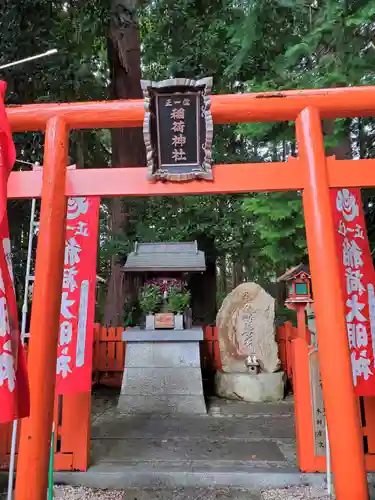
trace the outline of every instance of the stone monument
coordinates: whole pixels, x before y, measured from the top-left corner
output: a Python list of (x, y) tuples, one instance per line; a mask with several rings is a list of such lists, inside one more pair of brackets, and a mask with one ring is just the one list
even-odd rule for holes
[(242, 283), (226, 297), (218, 314), (217, 321), (222, 366), (222, 370), (217, 372), (215, 382), (217, 396), (232, 399), (239, 399), (247, 401), (274, 401), (284, 398), (284, 373), (279, 371), (280, 363), (277, 344), (275, 338), (275, 301), (262, 287), (254, 283)]

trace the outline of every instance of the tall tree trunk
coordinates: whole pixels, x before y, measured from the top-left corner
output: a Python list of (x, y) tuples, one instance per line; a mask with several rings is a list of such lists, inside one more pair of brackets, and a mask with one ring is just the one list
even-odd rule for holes
[[(345, 135), (334, 147), (326, 148), (326, 152), (327, 156), (335, 155), (337, 159), (352, 159), (352, 154), (350, 137), (349, 122), (347, 124), (347, 131)], [(334, 132), (335, 120), (324, 120), (322, 126), (324, 135), (328, 136), (332, 136)]]
[[(110, 88), (110, 99), (127, 99), (142, 98), (140, 83), (141, 76), (140, 57), (140, 39), (137, 15), (137, 0), (113, 0), (111, 4), (111, 11), (108, 42), (108, 57), (111, 81)], [(137, 128), (112, 129), (112, 167), (125, 166), (145, 166), (145, 154), (142, 133), (142, 129)], [(109, 280), (104, 313), (104, 324), (114, 326), (119, 326), (123, 324), (123, 320), (125, 296), (125, 278), (121, 268), (120, 259), (117, 255), (112, 258), (111, 265), (111, 274)], [(127, 216), (127, 206), (125, 201), (119, 198), (112, 198), (110, 205), (110, 227), (111, 237), (126, 234)]]
[(197, 236), (198, 248), (205, 252), (206, 266), (206, 271), (203, 273), (194, 273), (190, 275), (188, 284), (192, 294), (192, 298), (193, 320), (196, 325), (210, 325), (215, 324), (217, 311), (216, 294), (216, 266), (217, 256), (214, 238), (203, 234)]
[[(232, 265), (232, 289), (234, 289), (243, 282), (243, 265), (241, 259), (240, 261), (236, 260)], [(238, 259), (238, 257), (235, 258)]]
[(219, 272), (219, 281), (218, 285), (219, 291), (220, 293), (227, 294), (228, 292), (227, 271), (226, 267), (227, 265), (226, 258), (226, 254), (220, 256), (217, 261), (217, 265)]

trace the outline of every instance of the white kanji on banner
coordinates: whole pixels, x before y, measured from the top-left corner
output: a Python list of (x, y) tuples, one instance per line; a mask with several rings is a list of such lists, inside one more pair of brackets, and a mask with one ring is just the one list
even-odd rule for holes
[(67, 289), (71, 292), (72, 292), (76, 289), (78, 285), (77, 285), (75, 277), (78, 273), (78, 271), (74, 265), (73, 267), (67, 268), (64, 269), (63, 282), (63, 289)]
[(29, 394), (25, 356), (18, 326), (17, 304), (16, 299), (11, 256), (11, 245), (9, 237), (9, 229), (7, 213), (7, 181), (16, 159), (16, 154), (10, 126), (4, 104), (6, 85), (5, 81), (0, 81), (0, 174), (2, 186), (0, 200), (0, 324), (0, 423), (5, 423), (29, 416)]
[(75, 235), (79, 236), (80, 235), (85, 236), (89, 236), (88, 229), (88, 225), (87, 223), (82, 221), (78, 221), (77, 224)]
[(4, 293), (5, 295), (5, 287), (3, 277), (2, 271), (0, 268), (0, 291)]
[(65, 251), (65, 260), (64, 258), (65, 265), (74, 266), (74, 265), (79, 263), (80, 261), (80, 256), (81, 248), (74, 237), (71, 237), (66, 244)]
[(362, 295), (365, 289), (361, 281), (363, 277), (363, 275), (360, 270), (354, 270), (350, 268), (346, 268), (345, 270), (346, 284), (346, 290), (349, 295), (354, 292), (358, 292), (359, 295)]
[(58, 353), (56, 367), (56, 393), (60, 395), (89, 391), (92, 383), (92, 350), (94, 327), (96, 275), (96, 263), (98, 236), (98, 219), (100, 203), (100, 198), (69, 198), (66, 225), (66, 234), (60, 317), (60, 323)]
[(68, 292), (64, 292), (62, 293), (61, 310), (61, 315), (66, 319), (70, 319), (74, 317), (74, 316), (69, 309), (71, 307), (75, 304), (75, 300), (69, 300), (68, 297)]
[(361, 249), (355, 241), (349, 241), (346, 237), (343, 242), (343, 262), (344, 266), (347, 266), (353, 268), (357, 268), (363, 266), (362, 251)]
[(361, 350), (358, 358), (356, 352), (352, 352), (351, 355), (352, 370), (353, 378), (353, 382), (356, 387), (357, 384), (357, 377), (363, 377), (366, 381), (373, 374), (370, 368), (370, 360), (368, 359), (366, 350)]
[[(368, 297), (369, 314), (370, 324), (371, 335), (373, 348), (374, 350), (375, 346), (375, 295), (374, 286), (371, 282), (367, 285)], [(375, 355), (374, 357), (374, 367), (375, 365)]]
[(7, 381), (9, 391), (13, 392), (15, 388), (15, 378), (14, 359), (11, 351), (10, 340), (3, 345), (3, 351), (0, 355), (0, 386), (3, 386), (5, 381)]
[(349, 298), (346, 302), (347, 307), (349, 308), (349, 312), (347, 313), (346, 318), (347, 322), (351, 322), (355, 319), (358, 321), (364, 321), (368, 320), (366, 318), (361, 312), (365, 307), (366, 304), (364, 303), (359, 302), (359, 299), (357, 294), (353, 294), (351, 298)]
[(8, 309), (7, 302), (5, 296), (0, 298), (0, 337), (4, 337), (10, 334), (10, 327), (9, 322)]
[(78, 197), (76, 198), (69, 198), (68, 200), (67, 215), (67, 219), (69, 220), (73, 220), (77, 218), (82, 214), (86, 214), (88, 210), (89, 206), (88, 198), (84, 197)]
[(56, 371), (57, 375), (60, 375), (64, 378), (68, 377), (67, 376), (69, 372), (70, 374), (72, 371), (70, 367), (71, 358), (68, 354), (67, 348), (66, 348), (64, 349), (63, 349), (61, 354), (57, 359), (57, 364)]
[(347, 189), (343, 189), (340, 191), (338, 191), (336, 199), (336, 206), (338, 211), (341, 212), (345, 220), (350, 222), (354, 220), (358, 216), (359, 212), (358, 204), (357, 204), (355, 196)]
[(355, 324), (351, 323), (347, 323), (347, 328), (349, 344), (350, 348), (360, 348), (367, 347), (368, 343), (368, 336), (366, 327), (364, 324), (360, 323)]
[(60, 327), (59, 346), (63, 346), (70, 343), (72, 339), (72, 323), (69, 321), (65, 321), (61, 323)]

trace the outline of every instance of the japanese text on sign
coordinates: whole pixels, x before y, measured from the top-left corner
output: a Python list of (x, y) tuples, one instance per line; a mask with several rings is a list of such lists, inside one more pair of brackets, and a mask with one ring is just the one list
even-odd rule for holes
[[(95, 287), (96, 277), (96, 251), (98, 228), (98, 221), (99, 199), (93, 198), (70, 198), (68, 204), (65, 248), (59, 335), (58, 356), (56, 368), (57, 380), (57, 390), (58, 394), (88, 390), (91, 386), (91, 348), (92, 338), (89, 338), (93, 324)], [(84, 377), (79, 369), (85, 369)]]
[(181, 166), (194, 165), (199, 163), (199, 137), (200, 129), (199, 122), (200, 118), (199, 113), (199, 95), (176, 93), (171, 95), (157, 95), (157, 112), (159, 131), (158, 137), (159, 145), (158, 150), (160, 166)]
[(186, 153), (184, 147), (186, 144), (186, 135), (184, 135), (185, 129), (185, 107), (191, 105), (191, 101), (188, 97), (183, 99), (181, 98), (172, 98), (166, 100), (165, 107), (172, 107), (170, 115), (171, 120), (173, 120), (171, 130), (174, 134), (172, 137), (172, 147), (173, 145), (172, 157), (175, 162), (186, 161)]
[(334, 216), (337, 246), (339, 254), (342, 285), (345, 307), (345, 315), (350, 352), (353, 380), (357, 395), (375, 395), (374, 341), (375, 331), (375, 313), (374, 274), (371, 256), (365, 229), (365, 222), (363, 213), (360, 189), (337, 189), (332, 191), (332, 204), (334, 208)]
[(0, 225), (0, 339), (0, 423), (9, 422), (17, 418), (22, 418), (28, 415), (29, 409), (29, 400), (25, 353), (21, 342), (17, 314), (17, 308), (13, 278), (9, 236), (7, 216), (6, 215)]

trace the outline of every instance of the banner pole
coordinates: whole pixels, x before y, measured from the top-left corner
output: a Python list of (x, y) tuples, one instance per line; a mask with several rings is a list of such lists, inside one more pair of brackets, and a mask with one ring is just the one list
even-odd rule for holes
[(13, 420), (12, 433), (11, 448), (9, 468), (8, 483), (7, 500), (12, 500), (13, 494), (13, 483), (14, 479), (15, 461), (16, 444), (17, 440), (17, 434), (18, 420)]
[[(25, 283), (24, 298), (22, 310), (21, 337), (21, 341), (24, 346), (25, 341), (26, 325), (28, 306), (28, 289), (30, 278), (31, 257), (35, 215), (36, 199), (34, 198), (31, 205), (30, 223), (29, 232), (28, 250), (26, 268)], [(13, 494), (13, 487), (15, 467), (15, 460), (18, 426), (18, 420), (13, 420), (12, 435), (9, 468), (8, 483), (7, 500), (12, 500)]]
[(58, 50), (56, 49), (52, 49), (43, 53), (33, 56), (26, 58), (0, 66), (0, 70), (15, 66), (16, 65), (22, 64), (26, 62), (37, 59), (54, 54), (58, 52)]
[(50, 455), (49, 467), (48, 484), (48, 491), (47, 500), (52, 500), (53, 498), (53, 480), (54, 458), (54, 445), (55, 427), (55, 423), (53, 423), (51, 440)]
[(329, 496), (332, 496), (333, 492), (332, 484), (331, 469), (331, 460), (330, 447), (327, 421), (325, 425), (326, 445), (326, 471), (327, 487), (327, 491)]

